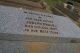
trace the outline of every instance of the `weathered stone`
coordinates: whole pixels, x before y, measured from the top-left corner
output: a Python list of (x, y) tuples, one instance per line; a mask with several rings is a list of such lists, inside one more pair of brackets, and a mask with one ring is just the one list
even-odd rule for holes
[[(30, 51), (31, 51), (35, 52), (33, 50), (37, 49), (37, 50), (41, 52), (43, 51), (44, 50), (44, 53), (54, 53), (52, 52), (57, 53), (79, 53), (80, 52), (79, 50), (80, 46), (79, 48), (80, 44), (78, 43), (79, 44), (75, 43), (71, 44), (72, 43), (52, 43), (54, 44), (40, 42), (36, 42), (37, 44), (33, 44), (32, 42), (28, 42), (18, 41), (4, 41), (0, 40), (0, 53), (30, 53)], [(40, 48), (44, 49), (42, 51), (38, 50), (38, 49), (41, 49)], [(37, 46), (41, 46), (39, 47), (37, 48)], [(35, 48), (35, 49), (32, 48), (36, 47)], [(32, 47), (31, 45), (32, 43)], [(38, 44), (38, 43), (39, 43), (40, 44)], [(44, 47), (44, 45), (45, 45), (45, 46)]]

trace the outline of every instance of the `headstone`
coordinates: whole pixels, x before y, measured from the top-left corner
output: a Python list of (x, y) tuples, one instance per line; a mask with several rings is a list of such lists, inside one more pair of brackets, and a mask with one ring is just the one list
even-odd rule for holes
[[(0, 5), (0, 53), (54, 53), (52, 52), (57, 53), (78, 53), (80, 52), (79, 49), (80, 44), (63, 43), (54, 43), (52, 42), (57, 42), (61, 41), (66, 42), (70, 41), (72, 39), (68, 39), (66, 40), (63, 38), (80, 38), (80, 31), (79, 27), (74, 24), (68, 17), (64, 17), (51, 14), (47, 13), (38, 12), (26, 9), (12, 7)], [(58, 39), (55, 37), (63, 37), (62, 41), (61, 39)]]
[[(72, 38), (79, 38), (80, 36), (80, 28), (75, 24), (73, 24), (75, 23), (68, 18), (69, 17), (64, 17), (51, 14), (47, 13), (38, 12), (30, 10), (28, 10), (19, 8), (4, 6), (0, 5), (0, 31), (1, 35), (2, 37), (5, 36), (4, 37), (9, 35), (10, 34), (9, 38), (10, 36), (13, 37), (24, 37), (28, 35), (30, 36), (34, 36), (41, 37), (39, 36), (46, 37), (48, 38), (49, 37), (64, 37), (69, 38), (67, 37)], [(4, 34), (5, 34), (6, 35), (4, 35), (1, 34)], [(8, 33), (6, 34), (5, 33)], [(14, 35), (11, 35), (12, 34)]]

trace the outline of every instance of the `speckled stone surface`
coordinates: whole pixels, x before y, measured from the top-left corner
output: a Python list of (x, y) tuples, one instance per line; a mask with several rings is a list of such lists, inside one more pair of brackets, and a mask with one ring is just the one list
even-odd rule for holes
[(0, 6), (0, 32), (5, 33), (10, 33), (17, 34), (21, 34), (23, 29), (24, 19), (23, 21), (24, 17), (22, 16), (24, 16), (21, 11), (16, 8), (10, 7), (12, 8), (6, 7), (4, 7)]
[[(19, 8), (4, 6), (0, 5), (0, 33), (4, 33), (17, 34), (28, 34), (26, 33), (28, 32), (24, 33), (26, 21), (25, 19), (26, 17), (30, 17), (37, 18), (39, 16), (41, 16), (41, 14), (44, 15), (49, 15), (53, 17), (53, 19), (52, 19), (50, 18), (52, 20), (53, 20), (54, 24), (56, 27), (59, 34), (58, 33), (57, 37), (65, 37), (78, 38), (80, 37), (80, 29), (77, 25), (73, 23), (74, 22), (67, 17), (64, 17), (51, 14), (47, 13), (37, 12), (29, 10), (25, 10), (21, 8)], [(42, 34), (40, 35), (39, 33), (37, 34), (36, 35), (41, 36), (56, 36), (54, 35), (49, 33), (45, 35), (46, 34)], [(43, 16), (43, 19), (48, 19), (49, 20), (49, 18), (47, 17)], [(32, 13), (30, 12), (34, 13), (33, 15), (31, 14), (25, 13), (27, 12), (28, 12)], [(35, 13), (39, 15), (36, 16), (35, 14), (34, 16)], [(33, 32), (32, 35), (34, 34)], [(30, 32), (29, 34), (31, 34)]]

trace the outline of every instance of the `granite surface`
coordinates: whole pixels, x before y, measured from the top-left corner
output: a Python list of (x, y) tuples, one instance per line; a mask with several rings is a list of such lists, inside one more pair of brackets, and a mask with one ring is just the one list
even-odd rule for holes
[[(75, 24), (74, 23), (74, 22), (67, 17), (64, 17), (51, 14), (47, 13), (38, 12), (30, 10), (26, 10), (21, 8), (17, 8), (13, 7), (5, 6), (0, 5), (0, 33), (5, 33), (16, 34), (29, 34), (27, 33), (28, 32), (24, 33), (25, 29), (26, 20), (24, 19), (27, 17), (37, 18), (39, 16), (44, 15), (48, 16), (52, 16), (53, 17), (49, 19), (49, 17), (42, 16), (42, 19), (45, 19), (52, 20), (57, 29), (57, 30), (59, 34), (58, 33), (57, 37), (66, 37), (75, 38), (79, 38), (80, 36), (80, 28)], [(30, 32), (29, 35), (45, 36), (56, 36), (50, 33), (42, 34), (40, 33), (36, 34), (38, 33), (34, 33)], [(32, 12), (34, 14), (28, 14), (31, 13)], [(36, 12), (37, 15), (35, 15)], [(28, 11), (29, 13), (27, 13)]]

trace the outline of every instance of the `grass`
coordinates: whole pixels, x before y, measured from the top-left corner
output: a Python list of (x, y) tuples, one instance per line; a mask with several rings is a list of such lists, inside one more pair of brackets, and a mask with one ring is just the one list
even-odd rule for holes
[(55, 3), (60, 2), (64, 2), (66, 0), (46, 0), (44, 1), (48, 3), (48, 5), (53, 5)]

